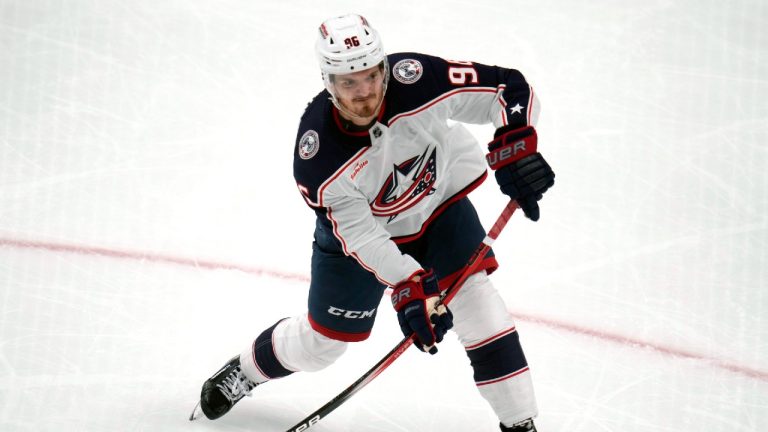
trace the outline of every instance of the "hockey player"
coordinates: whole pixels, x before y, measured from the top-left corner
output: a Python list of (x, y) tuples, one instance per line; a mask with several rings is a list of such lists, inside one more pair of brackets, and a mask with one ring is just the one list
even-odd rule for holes
[(350, 342), (364, 341), (369, 335), (385, 288), (392, 287), (392, 302), (404, 336), (416, 332), (418, 348), (433, 355), (448, 329), (453, 329), (466, 349), (480, 394), (488, 401), (499, 418), (502, 431), (536, 431), (532, 420), (537, 414), (531, 377), (511, 315), (488, 277), (498, 266), (492, 251), (484, 258), (478, 272), (469, 278), (448, 307), (434, 307), (441, 289), (448, 287), (486, 234), (467, 195), (487, 178), (486, 160), (474, 137), (458, 122), (494, 125), (497, 129), (487, 158), (503, 193), (517, 202), (529, 220), (539, 220), (538, 200), (554, 182), (554, 174), (536, 148), (537, 99), (520, 71), (414, 53), (385, 54), (380, 36), (362, 16), (352, 14), (323, 21), (315, 47), (326, 88), (311, 101), (300, 121), (294, 152), (294, 177), (305, 202), (317, 214), (307, 312), (276, 322), (202, 385), (200, 408), (209, 419), (218, 418), (258, 385), (300, 371), (318, 371), (330, 365), (343, 354)]

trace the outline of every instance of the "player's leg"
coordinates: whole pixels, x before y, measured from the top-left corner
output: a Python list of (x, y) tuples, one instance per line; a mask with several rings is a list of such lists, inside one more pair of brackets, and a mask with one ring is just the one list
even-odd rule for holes
[(343, 254), (339, 243), (324, 224), (318, 222), (313, 245), (312, 273), (308, 303), (308, 312), (279, 321), (262, 332), (240, 355), (233, 358), (218, 372), (205, 382), (201, 395), (201, 407), (206, 416), (212, 419), (220, 417), (230, 410), (240, 399), (258, 385), (270, 380), (284, 377), (298, 371), (318, 371), (330, 365), (344, 353), (348, 342), (361, 341), (367, 338), (374, 323), (377, 308), (385, 287), (378, 282), (372, 274), (363, 268), (353, 259)]
[[(490, 403), (503, 425), (511, 426), (536, 416), (537, 410), (530, 374), (513, 320), (501, 298), (486, 275), (499, 267), (491, 252), (482, 262), (479, 272), (469, 278), (449, 306), (454, 315), (454, 330), (466, 348), (474, 373), (475, 381), (482, 396)], [(422, 238), (416, 241), (401, 245), (401, 249), (412, 254), (426, 267), (434, 268), (440, 279), (441, 288), (445, 289), (456, 277), (486, 234), (469, 199), (462, 199), (448, 207), (432, 222)], [(531, 422), (530, 428), (509, 429), (517, 431), (535, 430)]]
[(450, 306), (454, 316), (454, 329), (465, 348), (474, 372), (474, 379), (479, 392), (489, 403), (499, 418), (506, 430), (535, 431), (533, 424), (525, 425), (519, 429), (510, 428), (535, 417), (538, 413), (531, 376), (514, 321), (504, 302), (485, 273), (477, 273), (469, 278), (462, 289), (454, 298)]
[(311, 282), (308, 299), (308, 312), (298, 316), (282, 320), (263, 332), (252, 345), (241, 354), (240, 361), (247, 376), (255, 382), (260, 383), (270, 379), (279, 378), (297, 371), (318, 371), (328, 366), (344, 353), (347, 343), (365, 340), (369, 336), (384, 289), (371, 273), (364, 269), (352, 258), (343, 254), (341, 246), (325, 225), (318, 222), (313, 245)]

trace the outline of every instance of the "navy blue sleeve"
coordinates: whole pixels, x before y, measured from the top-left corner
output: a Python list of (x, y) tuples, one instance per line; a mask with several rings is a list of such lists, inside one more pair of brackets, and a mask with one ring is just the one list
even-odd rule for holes
[(456, 92), (489, 91), (495, 90), (499, 93), (498, 104), (505, 109), (504, 123), (514, 126), (525, 126), (535, 121), (538, 110), (532, 89), (520, 71), (514, 69), (464, 61), (454, 61), (419, 53), (397, 53), (389, 56), (392, 75), (390, 81), (391, 90), (398, 95), (393, 109), (399, 113), (412, 111)]
[(308, 205), (319, 211), (319, 188), (328, 180), (364, 145), (370, 145), (370, 140), (367, 136), (363, 137), (355, 137), (344, 135), (336, 125), (334, 121), (333, 106), (328, 92), (324, 89), (308, 105), (301, 119), (296, 138), (294, 153), (293, 173), (299, 189)]

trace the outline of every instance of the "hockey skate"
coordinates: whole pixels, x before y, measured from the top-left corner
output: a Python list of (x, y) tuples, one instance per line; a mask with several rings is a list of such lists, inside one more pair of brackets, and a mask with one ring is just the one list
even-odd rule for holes
[(529, 419), (522, 422), (516, 424), (510, 427), (507, 427), (500, 423), (500, 428), (502, 432), (538, 432), (534, 424), (532, 419)]
[(190, 420), (196, 420), (201, 412), (210, 420), (217, 419), (225, 414), (239, 401), (246, 396), (250, 396), (252, 391), (258, 384), (252, 382), (244, 375), (241, 369), (239, 356), (235, 356), (217, 372), (210, 378), (204, 382), (201, 392), (200, 400), (191, 414)]

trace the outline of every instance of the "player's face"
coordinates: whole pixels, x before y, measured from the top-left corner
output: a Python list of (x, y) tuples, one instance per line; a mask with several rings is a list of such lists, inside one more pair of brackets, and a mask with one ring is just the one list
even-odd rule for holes
[(368, 125), (378, 113), (376, 111), (383, 97), (383, 91), (384, 75), (381, 67), (377, 66), (358, 72), (335, 76), (333, 83), (336, 97), (342, 107), (360, 118), (348, 118), (354, 123), (362, 125)]

